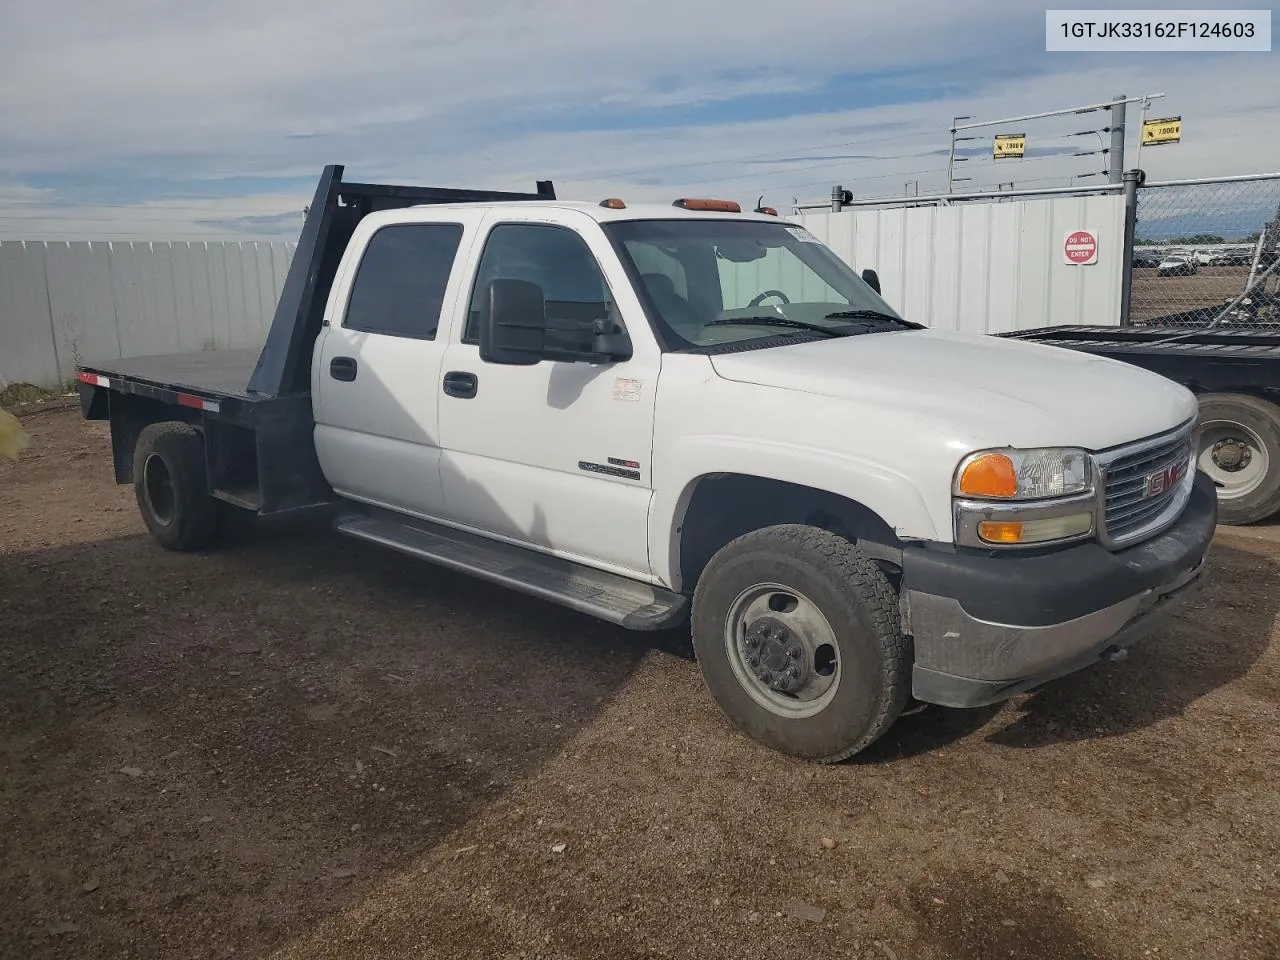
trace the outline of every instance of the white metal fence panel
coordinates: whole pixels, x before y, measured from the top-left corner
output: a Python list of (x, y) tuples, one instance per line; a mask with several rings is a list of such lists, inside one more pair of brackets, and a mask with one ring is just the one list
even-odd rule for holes
[(77, 362), (110, 360), (130, 356), (215, 349), (255, 348), (265, 338), (296, 244), (281, 242), (40, 242), (0, 241), (0, 378), (54, 388), (71, 380)]
[[(793, 216), (857, 270), (876, 269), (887, 301), (909, 318), (936, 328), (984, 334), (1062, 324), (1119, 325), (1125, 255), (1124, 247), (1124, 201), (1121, 195), (1090, 195), (882, 208), (851, 208), (836, 212), (803, 212)], [(1077, 230), (1089, 230), (1097, 239), (1096, 263), (1068, 264), (1064, 256), (1065, 237)]]
[[(1097, 195), (968, 202), (947, 206), (863, 208), (797, 214), (796, 218), (857, 269), (872, 267), (878, 271), (887, 300), (906, 315), (934, 327), (984, 333), (1062, 324), (1119, 324), (1123, 268), (1123, 197)], [(260, 242), (0, 242), (0, 377), (54, 388), (72, 379), (76, 362), (205, 349), (255, 348), (263, 341), (296, 244)], [(727, 288), (739, 291), (742, 307), (756, 294), (773, 287), (795, 289), (796, 280), (785, 282), (783, 260), (770, 256), (753, 264), (721, 264)], [(1093, 231), (1099, 241), (1096, 264), (1065, 264), (1062, 247), (1067, 233), (1081, 229)], [(804, 296), (827, 300), (829, 291), (805, 289)]]

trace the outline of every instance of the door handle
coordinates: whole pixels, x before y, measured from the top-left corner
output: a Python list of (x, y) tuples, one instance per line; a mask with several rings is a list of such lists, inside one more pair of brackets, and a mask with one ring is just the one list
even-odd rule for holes
[(336, 380), (349, 382), (355, 380), (357, 375), (357, 363), (355, 358), (339, 356), (332, 359), (329, 368), (331, 377)]
[(476, 375), (462, 371), (450, 371), (443, 376), (443, 390), (447, 395), (462, 399), (471, 399), (477, 395), (478, 383)]

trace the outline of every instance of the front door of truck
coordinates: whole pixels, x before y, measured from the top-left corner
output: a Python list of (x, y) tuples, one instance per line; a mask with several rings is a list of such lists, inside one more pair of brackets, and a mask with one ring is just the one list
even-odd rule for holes
[(437, 336), (443, 307), (454, 295), (453, 267), (463, 242), (465, 224), (455, 217), (453, 222), (384, 224), (369, 235), (359, 228), (350, 243), (364, 252), (336, 281), (327, 323), (316, 343), (313, 373), (315, 405), (315, 447), (325, 476), (339, 495), (429, 517), (440, 514), (443, 504), (440, 468), (438, 376), (445, 344)]
[[(478, 244), (474, 283), (460, 307), (465, 313), (445, 352), (439, 377), (442, 482), (450, 518), (469, 527), (572, 559), (585, 560), (628, 574), (649, 577), (647, 520), (651, 493), (651, 460), (654, 399), (661, 358), (654, 343), (633, 333), (635, 355), (625, 363), (597, 364), (544, 361), (528, 366), (487, 364), (480, 361), (477, 334), (478, 308), (488, 282), (499, 277), (532, 280), (543, 288), (549, 322), (571, 339), (589, 328), (591, 316), (606, 316), (614, 299), (613, 288), (630, 290), (603, 237), (539, 219), (532, 210), (523, 221), (503, 217)], [(612, 287), (601, 267), (603, 261), (615, 272)]]

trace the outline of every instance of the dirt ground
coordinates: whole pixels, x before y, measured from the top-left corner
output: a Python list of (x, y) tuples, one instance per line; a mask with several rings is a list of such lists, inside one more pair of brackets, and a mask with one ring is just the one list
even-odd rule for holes
[(1249, 267), (1201, 267), (1195, 275), (1159, 277), (1155, 268), (1134, 268), (1131, 298), (1131, 319), (1138, 323), (1163, 315), (1222, 305), (1243, 293), (1249, 274)]
[(34, 443), (17, 464), (0, 464), (0, 958), (636, 958), (927, 960), (931, 958), (1280, 958), (1280, 642), (1280, 530), (1220, 530), (1209, 583), (1169, 630), (1136, 649), (1127, 661), (1095, 668), (998, 708), (967, 712), (934, 709), (903, 720), (866, 755), (830, 768), (795, 762), (758, 747), (727, 725), (702, 687), (686, 636), (629, 634), (567, 611), (302, 525), (256, 530), (208, 555), (169, 555), (144, 535), (129, 489), (112, 485), (105, 425), (82, 423), (73, 409), (26, 416)]

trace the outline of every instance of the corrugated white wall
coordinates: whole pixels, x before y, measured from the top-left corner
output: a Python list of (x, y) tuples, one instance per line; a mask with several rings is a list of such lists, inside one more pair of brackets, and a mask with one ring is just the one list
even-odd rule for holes
[[(1124, 201), (1120, 195), (1023, 199), (908, 208), (848, 209), (838, 212), (806, 212), (793, 216), (855, 269), (876, 269), (887, 301), (908, 318), (935, 328), (990, 333), (1055, 325), (1119, 325), (1123, 271), (1127, 266), (1123, 247)], [(1090, 265), (1065, 264), (1062, 245), (1068, 232), (1088, 228), (1098, 236), (1098, 261)]]
[[(255, 348), (263, 341), (296, 244), (281, 242), (38, 242), (0, 241), (0, 378), (55, 387), (72, 379), (77, 361), (207, 349)], [(987, 333), (1062, 324), (1119, 324), (1123, 268), (1123, 200), (1119, 195), (969, 202), (953, 206), (809, 212), (795, 217), (856, 269), (876, 268), (887, 300), (908, 317), (933, 327)], [(721, 264), (727, 282), (742, 293), (741, 302), (781, 282), (781, 263)], [(1063, 263), (1062, 246), (1067, 232), (1084, 228), (1099, 236), (1098, 262), (1084, 267)]]
[(280, 242), (0, 242), (0, 378), (53, 388), (72, 379), (76, 362), (206, 349), (254, 348), (264, 340), (296, 244)]

